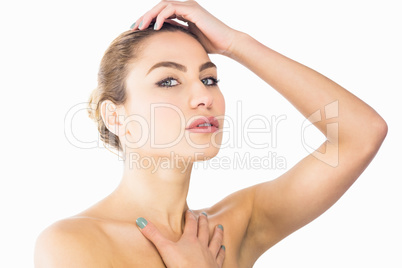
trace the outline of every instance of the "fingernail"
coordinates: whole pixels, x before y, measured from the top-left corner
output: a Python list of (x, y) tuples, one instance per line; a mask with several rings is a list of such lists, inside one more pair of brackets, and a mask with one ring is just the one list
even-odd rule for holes
[(154, 26), (154, 30), (158, 29), (157, 28), (157, 23), (155, 23)]
[(224, 245), (221, 245), (221, 247), (225, 252), (226, 249)]
[(130, 27), (130, 29), (133, 29), (135, 27), (136, 23), (135, 21)]
[(141, 29), (142, 25), (143, 25), (143, 21), (141, 21), (138, 28)]
[(141, 229), (143, 229), (148, 223), (144, 218), (140, 217), (136, 220), (136, 222), (137, 226)]
[(223, 227), (220, 223), (218, 226), (218, 228), (220, 228), (223, 232)]
[(204, 212), (200, 213), (204, 215), (207, 217), (207, 214)]

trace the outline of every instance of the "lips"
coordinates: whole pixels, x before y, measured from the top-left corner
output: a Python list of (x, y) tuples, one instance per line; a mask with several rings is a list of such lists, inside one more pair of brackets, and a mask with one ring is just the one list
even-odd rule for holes
[[(219, 123), (217, 119), (213, 116), (209, 116), (211, 117), (202, 117), (195, 120), (185, 129), (207, 129), (211, 128), (218, 129), (219, 127)], [(204, 126), (198, 126), (203, 124), (210, 124), (213, 126), (208, 125)]]

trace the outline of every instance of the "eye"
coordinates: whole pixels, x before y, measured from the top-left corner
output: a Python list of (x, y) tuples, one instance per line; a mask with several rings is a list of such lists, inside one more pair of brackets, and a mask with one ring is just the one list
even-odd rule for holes
[(202, 81), (204, 85), (209, 86), (217, 86), (217, 84), (219, 81), (219, 80), (213, 77), (207, 77), (207, 78), (200, 80)]
[(179, 84), (178, 80), (172, 77), (167, 77), (169, 78), (166, 78), (156, 83), (157, 86), (162, 87), (172, 87), (178, 85), (179, 85)]

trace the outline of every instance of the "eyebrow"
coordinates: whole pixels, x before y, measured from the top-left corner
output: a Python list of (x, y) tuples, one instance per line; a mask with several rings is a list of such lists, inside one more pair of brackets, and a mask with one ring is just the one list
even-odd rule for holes
[[(146, 75), (147, 75), (153, 70), (157, 68), (162, 67), (173, 68), (183, 72), (187, 72), (187, 67), (181, 64), (174, 62), (168, 61), (165, 61), (157, 63), (150, 68)], [(206, 62), (199, 67), (199, 70), (200, 72), (208, 68), (217, 68), (215, 64), (211, 62)]]

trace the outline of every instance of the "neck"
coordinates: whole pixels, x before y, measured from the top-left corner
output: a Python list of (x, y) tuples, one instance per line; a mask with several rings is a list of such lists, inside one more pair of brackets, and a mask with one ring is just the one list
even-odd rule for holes
[(177, 163), (172, 160), (164, 165), (157, 164), (160, 157), (155, 156), (153, 157), (147, 157), (152, 161), (138, 161), (134, 164), (133, 162), (126, 159), (124, 163), (124, 171), (122, 181), (114, 193), (114, 196), (118, 197), (119, 203), (124, 205), (127, 215), (130, 215), (130, 211), (135, 211), (134, 218), (143, 217), (151, 221), (158, 226), (169, 229), (174, 232), (181, 233), (184, 225), (184, 213), (188, 208), (186, 199), (188, 193), (192, 164), (191, 162), (185, 163)]

